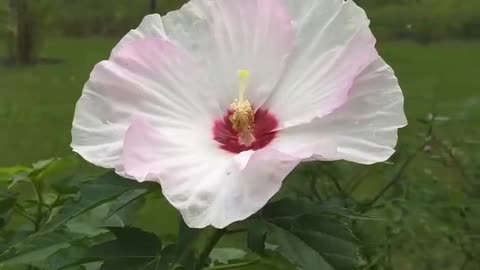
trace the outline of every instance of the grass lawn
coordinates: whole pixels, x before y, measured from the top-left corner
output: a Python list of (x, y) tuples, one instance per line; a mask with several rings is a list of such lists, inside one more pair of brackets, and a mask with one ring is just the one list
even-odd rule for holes
[[(75, 103), (81, 93), (82, 87), (95, 63), (107, 58), (111, 49), (116, 44), (114, 40), (93, 38), (89, 39), (75, 39), (47, 40), (42, 56), (64, 60), (62, 64), (39, 65), (34, 67), (12, 68), (0, 67), (0, 166), (7, 166), (19, 164), (29, 164), (34, 161), (55, 156), (62, 156), (70, 153), (70, 127)], [(480, 114), (480, 106), (476, 106), (480, 101), (478, 93), (478, 64), (480, 60), (480, 42), (462, 42), (458, 41), (423, 46), (410, 43), (381, 43), (379, 46), (383, 56), (395, 68), (406, 96), (406, 109), (411, 126), (402, 131), (402, 139), (412, 138), (418, 127), (415, 122), (416, 118), (426, 116), (432, 109), (432, 100), (436, 100), (435, 107), (439, 114), (459, 121), (445, 129), (460, 138), (474, 138), (479, 132), (478, 122)]]

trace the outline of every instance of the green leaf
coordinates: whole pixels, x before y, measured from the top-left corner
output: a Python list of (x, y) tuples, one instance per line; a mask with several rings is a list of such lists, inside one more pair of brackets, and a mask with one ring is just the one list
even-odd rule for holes
[(12, 214), (13, 208), (15, 207), (17, 200), (17, 194), (9, 192), (5, 193), (0, 193), (0, 229), (7, 225), (9, 221)]
[(110, 233), (105, 233), (93, 237), (89, 237), (72, 242), (70, 246), (59, 250), (55, 253), (48, 257), (45, 264), (45, 268), (52, 270), (58, 270), (72, 267), (98, 261), (99, 258), (91, 257), (90, 250), (91, 247), (110, 241), (114, 239), (113, 235)]
[[(41, 253), (42, 259), (58, 250), (69, 246), (71, 241), (77, 240), (85, 236), (84, 232), (78, 233), (68, 232), (64, 230), (59, 230), (60, 227), (68, 228), (67, 223), (81, 217), (86, 213), (90, 213), (97, 214), (91, 210), (102, 208), (106, 203), (116, 199), (126, 192), (139, 189), (145, 192), (146, 187), (135, 182), (121, 178), (113, 173), (108, 173), (94, 179), (80, 184), (79, 191), (76, 197), (65, 202), (64, 204), (45, 226), (40, 229), (40, 231), (33, 233), (26, 239), (16, 244), (5, 253), (0, 256), (0, 262), (12, 264), (27, 264), (34, 259), (29, 259), (31, 253), (43, 250), (49, 251)], [(103, 221), (110, 208), (107, 207), (101, 217)], [(46, 163), (36, 166), (39, 168), (45, 169)], [(95, 234), (99, 234), (99, 230), (91, 230)], [(97, 226), (105, 226), (102, 223)], [(117, 209), (122, 208), (117, 205)], [(42, 177), (46, 177), (45, 173)]]
[(228, 264), (232, 261), (239, 261), (245, 258), (247, 254), (246, 252), (240, 249), (232, 248), (214, 248), (210, 254), (210, 258), (213, 263)]
[(90, 251), (92, 257), (100, 258), (104, 260), (104, 264), (102, 266), (101, 270), (137, 269), (150, 263), (158, 258), (161, 254), (162, 246), (160, 239), (154, 234), (145, 232), (139, 229), (133, 228), (109, 228), (112, 233), (116, 236), (116, 239), (93, 247)]
[(275, 225), (269, 226), (269, 238), (278, 246), (277, 251), (292, 263), (301, 269), (308, 270), (335, 270), (320, 254), (298, 237), (292, 233), (282, 228)]
[(201, 232), (201, 230), (197, 229), (193, 229), (187, 226), (183, 220), (184, 219), (180, 219), (178, 234), (178, 238), (176, 246), (177, 252), (179, 255), (183, 252), (188, 249), (192, 249), (193, 244), (198, 238)]
[(280, 219), (282, 218), (293, 219), (303, 215), (323, 215), (331, 210), (332, 207), (327, 205), (321, 204), (314, 204), (308, 201), (304, 200), (283, 199), (269, 204), (262, 210), (262, 217), (269, 219)]
[[(114, 200), (129, 190), (133, 190), (139, 187), (134, 182), (122, 178), (112, 173), (108, 173), (93, 180), (81, 184), (78, 199), (72, 199), (66, 202), (45, 226), (38, 232), (33, 234), (25, 240), (9, 250), (8, 254), (4, 256), (0, 256), (0, 261), (12, 258), (23, 254), (30, 251), (32, 245), (36, 249), (38, 247), (44, 248), (48, 245), (63, 243), (60, 239), (53, 243), (49, 243), (44, 239), (55, 239), (57, 232), (64, 232), (65, 236), (62, 240), (71, 240), (72, 235), (77, 239), (85, 234), (67, 233), (57, 229), (73, 219), (89, 211), (98, 207), (107, 202)], [(45, 168), (47, 162), (36, 166), (39, 168)], [(66, 246), (61, 245), (57, 248), (62, 248)]]
[(4, 193), (0, 193), (0, 214), (6, 213), (6, 212), (11, 210), (15, 205), (17, 200), (17, 194), (15, 193), (8, 192)]
[(31, 264), (40, 260), (44, 260), (44, 259), (58, 250), (67, 247), (71, 241), (74, 241), (83, 237), (83, 235), (75, 234), (63, 230), (60, 230), (41, 235), (37, 234), (34, 234), (13, 246), (0, 255), (0, 265), (5, 264), (13, 265), (22, 264)]
[(110, 209), (109, 204), (107, 203), (101, 205), (82, 214), (72, 219), (65, 224), (65, 227), (70, 231), (87, 235), (94, 236), (105, 232), (104, 227), (123, 227), (125, 226), (121, 219), (116, 215), (109, 219), (105, 219)]
[(142, 189), (138, 189), (130, 190), (126, 192), (120, 196), (114, 201), (113, 201), (108, 214), (107, 215), (106, 219), (110, 218), (119, 212), (126, 209), (129, 206), (139, 201), (151, 191), (148, 189), (144, 188)]
[(46, 263), (45, 268), (53, 270), (59, 270), (76, 266), (96, 261), (96, 258), (92, 258), (88, 257), (88, 252), (89, 248), (88, 247), (73, 245), (74, 246), (67, 247), (59, 250), (55, 253), (49, 256)]
[(278, 201), (271, 203), (264, 207), (261, 213), (263, 218), (270, 219), (294, 219), (304, 215), (321, 216), (330, 215), (342, 217), (350, 219), (361, 219), (374, 220), (376, 219), (359, 213), (339, 205), (336, 200), (319, 203), (315, 203), (305, 200), (283, 199)]
[(139, 266), (139, 270), (181, 270), (190, 269), (188, 268), (180, 268), (176, 266), (174, 267), (172, 266), (175, 262), (177, 259), (177, 255), (176, 246), (173, 244), (166, 246), (158, 257), (144, 265), (140, 267)]
[(16, 166), (14, 167), (4, 168), (0, 168), (0, 183), (5, 182), (9, 182), (11, 181), (13, 176), (22, 173), (29, 172), (30, 170), (30, 168), (22, 166)]
[(267, 207), (264, 211), (264, 221), (267, 227), (267, 242), (276, 246), (275, 250), (300, 269), (307, 270), (350, 270), (357, 269), (361, 263), (359, 253), (358, 240), (349, 228), (343, 217), (342, 212), (339, 215), (332, 206), (318, 205), (304, 201), (284, 200)]
[(178, 237), (175, 248), (175, 253), (173, 257), (167, 265), (171, 263), (182, 265), (186, 269), (195, 269), (195, 255), (194, 253), (195, 249), (195, 245), (200, 235), (201, 231), (202, 230), (189, 228), (184, 222), (182, 218), (180, 218), (178, 233)]
[(16, 167), (5, 170), (0, 171), (0, 178), (5, 177), (9, 174), (8, 181), (10, 182), (9, 189), (13, 188), (15, 186), (20, 182), (39, 181), (49, 181), (52, 185), (56, 182), (63, 184), (68, 183), (65, 178), (72, 176), (77, 165), (77, 160), (73, 156), (68, 158), (61, 158), (63, 159), (54, 158), (37, 162), (32, 165), (32, 168)]
[(32, 180), (37, 178), (39, 174), (57, 160), (58, 159), (49, 159), (47, 160), (39, 161), (33, 164), (33, 166), (31, 169), (22, 172), (13, 176), (12, 180), (9, 186), (9, 189), (13, 188), (16, 185), (21, 182), (27, 182), (32, 181)]
[(31, 181), (30, 177), (28, 172), (23, 172), (19, 174), (17, 174), (11, 177), (11, 181), (9, 187), (8, 185), (8, 189), (12, 189), (13, 187), (19, 183), (23, 182), (27, 182)]
[(69, 186), (73, 184), (77, 184), (76, 181), (72, 181), (72, 178), (78, 177), (79, 177), (77, 169), (79, 164), (79, 162), (77, 158), (73, 156), (65, 158), (56, 159), (48, 164), (44, 169), (40, 170), (34, 177), (34, 181), (37, 181), (41, 180), (46, 182), (50, 185), (55, 189), (59, 188), (63, 188), (63, 186)]
[(112, 172), (109, 172), (93, 180), (81, 184), (79, 194), (79, 199), (67, 201), (63, 207), (58, 212), (45, 226), (40, 233), (53, 230), (66, 223), (72, 219), (80, 215), (105, 203), (115, 200), (127, 191), (135, 189), (137, 187), (133, 181), (125, 179)]
[(108, 228), (114, 236), (112, 240), (109, 234), (84, 239), (75, 242), (70, 246), (59, 251), (48, 258), (46, 266), (49, 270), (59, 270), (94, 262), (102, 262), (101, 270), (127, 269), (132, 270), (147, 268), (152, 263), (155, 267), (162, 250), (162, 245), (160, 239), (155, 235), (136, 228), (120, 228), (114, 227)]
[(338, 219), (334, 219), (333, 217), (329, 217), (323, 216), (324, 217), (308, 216), (303, 216), (296, 221), (301, 224), (303, 229), (318, 231), (322, 232), (340, 239), (344, 239), (346, 241), (354, 243), (358, 243), (358, 238), (354, 235), (351, 229), (345, 223)]
[(248, 228), (247, 238), (247, 242), (248, 248), (257, 253), (263, 255), (265, 250), (265, 242), (266, 238), (267, 228), (263, 222), (259, 219), (258, 218), (254, 218), (250, 220)]
[(33, 171), (40, 171), (46, 168), (59, 159), (51, 158), (51, 159), (38, 161), (34, 163), (33, 164)]

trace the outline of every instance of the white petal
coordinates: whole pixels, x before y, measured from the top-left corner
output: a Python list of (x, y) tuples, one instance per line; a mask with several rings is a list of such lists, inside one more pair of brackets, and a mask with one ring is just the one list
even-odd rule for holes
[(221, 92), (217, 95), (223, 95), (224, 103), (227, 107), (238, 95), (238, 70), (243, 69), (250, 70), (252, 76), (248, 92), (248, 99), (258, 108), (270, 94), (278, 80), (285, 65), (285, 60), (293, 45), (295, 37), (288, 10), (283, 1), (271, 0), (192, 0), (181, 9), (167, 14), (163, 19), (166, 32), (169, 37), (195, 53), (210, 72), (212, 81), (217, 83)]
[(162, 186), (163, 192), (168, 201), (180, 211), (187, 225), (194, 228), (201, 228), (211, 225), (218, 228), (223, 228), (234, 222), (245, 219), (262, 208), (275, 193), (280, 189), (283, 180), (298, 163), (299, 161), (271, 150), (267, 151), (258, 151), (253, 153), (242, 169), (235, 162), (233, 156), (221, 150), (215, 145), (192, 140), (192, 134), (180, 132), (165, 132), (161, 129), (155, 129), (145, 120), (139, 119), (133, 122), (127, 133), (124, 149), (123, 159), (127, 173), (138, 179), (159, 181)]
[(296, 47), (289, 57), (288, 62), (288, 67), (274, 93), (266, 103), (270, 110), (281, 119), (283, 128), (311, 121), (314, 117), (321, 117), (333, 111), (346, 101), (348, 92), (356, 76), (378, 56), (374, 47), (375, 39), (368, 27), (369, 21), (363, 10), (350, 0), (285, 0), (293, 17), (297, 38)]
[(322, 155), (320, 159), (333, 160), (342, 159), (365, 164), (370, 164), (387, 160), (393, 154), (397, 139), (397, 130), (407, 124), (403, 108), (404, 98), (393, 71), (382, 59), (380, 57), (356, 78), (349, 94), (348, 101), (332, 113), (320, 119), (316, 119), (310, 123), (286, 129), (281, 131), (278, 138), (275, 142), (277, 148), (288, 153), (295, 149), (301, 141), (305, 148), (309, 145), (316, 145), (319, 140), (330, 142), (336, 145), (337, 150), (335, 155)]
[(112, 54), (116, 52), (133, 41), (148, 37), (159, 37), (165, 39), (167, 39), (163, 26), (162, 20), (159, 14), (153, 14), (145, 17), (137, 29), (130, 30), (121, 40), (112, 51)]
[(190, 130), (196, 126), (203, 126), (206, 132), (196, 134), (197, 138), (206, 137), (210, 139), (211, 135), (210, 127), (214, 119), (220, 117), (224, 112), (219, 110), (215, 99), (209, 96), (204, 90), (213, 88), (205, 80), (201, 67), (197, 66), (187, 54), (169, 42), (159, 38), (145, 38), (133, 42), (114, 53), (109, 61), (104, 61), (96, 66), (84, 88), (82, 96), (78, 102), (73, 123), (72, 138), (72, 148), (90, 162), (103, 167), (115, 168), (121, 173), (122, 167), (120, 160), (123, 138), (133, 115), (141, 115), (152, 121), (156, 125), (161, 126), (166, 129), (181, 129)]

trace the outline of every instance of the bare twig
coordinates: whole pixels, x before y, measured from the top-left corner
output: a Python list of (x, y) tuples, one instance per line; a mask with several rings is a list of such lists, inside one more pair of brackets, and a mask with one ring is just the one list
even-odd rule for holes
[(436, 135), (432, 135), (432, 141), (442, 149), (444, 150), (444, 151), (449, 157), (453, 162), (455, 167), (461, 175), (465, 181), (466, 183), (470, 183), (469, 178), (462, 164), (455, 154), (451, 148), (439, 139)]
[(413, 153), (408, 156), (397, 172), (392, 178), (391, 180), (371, 201), (364, 205), (362, 207), (361, 211), (364, 212), (375, 205), (384, 195), (388, 191), (396, 184), (400, 181), (406, 170), (419, 153), (423, 152), (426, 146), (428, 146), (431, 142), (434, 131), (433, 124), (435, 117), (434, 113), (431, 120), (430, 120), (428, 128), (424, 137), (424, 143), (419, 147)]
[[(401, 179), (404, 174), (405, 171), (421, 150), (419, 149), (409, 156), (405, 161), (400, 167), (400, 168), (395, 175), (394, 175), (389, 183), (369, 202), (365, 205), (364, 204), (364, 209), (366, 210), (374, 206), (380, 198), (382, 198), (387, 191), (397, 183)], [(422, 145), (421, 149), (423, 150), (424, 147)]]

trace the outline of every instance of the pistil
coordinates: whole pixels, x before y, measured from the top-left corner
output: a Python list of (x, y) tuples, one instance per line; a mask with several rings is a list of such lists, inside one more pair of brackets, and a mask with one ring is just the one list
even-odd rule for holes
[(255, 121), (255, 114), (251, 104), (246, 97), (246, 93), (247, 91), (250, 78), (250, 72), (247, 70), (239, 70), (239, 81), (240, 85), (239, 94), (239, 98), (234, 101), (231, 105), (231, 109), (233, 112), (229, 119), (230, 119), (233, 128), (237, 133), (239, 137), (239, 142), (244, 145), (249, 146), (255, 141), (255, 136), (254, 138), (253, 132)]

